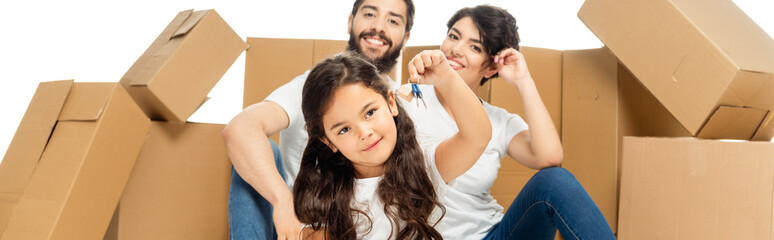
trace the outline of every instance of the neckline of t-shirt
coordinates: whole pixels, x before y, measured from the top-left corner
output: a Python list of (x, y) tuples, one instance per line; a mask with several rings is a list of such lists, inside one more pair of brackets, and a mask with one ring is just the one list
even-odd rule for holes
[(379, 182), (383, 177), (383, 175), (380, 175), (380, 176), (364, 178), (355, 178), (355, 181), (358, 183), (368, 183)]

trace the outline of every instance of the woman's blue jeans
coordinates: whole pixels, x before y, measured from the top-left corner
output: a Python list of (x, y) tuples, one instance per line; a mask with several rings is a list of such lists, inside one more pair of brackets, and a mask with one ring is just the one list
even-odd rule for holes
[[(232, 166), (232, 174), (229, 195), (228, 211), (229, 229), (229, 239), (234, 240), (272, 239), (277, 239), (277, 235), (274, 227), (272, 215), (273, 211), (272, 205), (264, 198), (250, 185), (242, 179)], [(275, 163), (280, 174), (284, 178), (284, 169), (279, 149), (277, 145), (274, 141), (270, 140), (271, 147), (274, 155)]]
[(565, 240), (585, 239), (615, 239), (613, 232), (599, 209), (573, 175), (568, 171), (559, 167), (541, 169), (530, 179), (510, 206), (499, 224), (494, 227), (484, 239), (526, 239), (547, 240), (554, 239), (557, 228)]

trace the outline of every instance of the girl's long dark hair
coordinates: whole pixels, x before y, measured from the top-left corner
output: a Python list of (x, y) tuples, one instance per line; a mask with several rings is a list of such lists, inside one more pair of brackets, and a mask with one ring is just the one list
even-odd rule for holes
[[(317, 64), (308, 76), (303, 89), (302, 108), (309, 137), (309, 142), (303, 153), (300, 169), (293, 188), (295, 212), (301, 222), (311, 225), (314, 230), (325, 229), (325, 238), (342, 239), (357, 239), (357, 234), (354, 219), (357, 213), (370, 220), (367, 214), (353, 207), (352, 202), (354, 198), (355, 170), (351, 162), (339, 152), (334, 152), (320, 139), (326, 139), (322, 120), (323, 114), (329, 109), (334, 91), (343, 85), (360, 84), (375, 91), (388, 100), (390, 91), (385, 80), (380, 77), (375, 66), (353, 53), (346, 53), (327, 59)], [(437, 222), (430, 222), (430, 217), (436, 205), (446, 212), (438, 200), (425, 166), (424, 158), (416, 140), (413, 122), (398, 104), (399, 115), (394, 118), (397, 130), (396, 146), (385, 164), (384, 174), (375, 193), (384, 204), (384, 211), (392, 223), (393, 228), (398, 228), (397, 239), (442, 239), (441, 235), (434, 227)]]

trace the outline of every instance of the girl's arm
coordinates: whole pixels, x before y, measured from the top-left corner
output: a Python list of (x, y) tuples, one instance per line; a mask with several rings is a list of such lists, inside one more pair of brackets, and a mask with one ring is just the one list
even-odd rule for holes
[(524, 118), (530, 130), (521, 132), (512, 138), (508, 146), (508, 155), (529, 168), (538, 169), (560, 165), (563, 158), (563, 154), (561, 142), (553, 122), (538, 93), (533, 79), (529, 73), (526, 63), (522, 54), (513, 48), (509, 48), (502, 51), (496, 55), (494, 60), (497, 65), (499, 75), (508, 83), (516, 87), (521, 97), (524, 109)]
[(424, 51), (414, 57), (408, 65), (408, 70), (412, 81), (424, 84), (433, 84), (446, 101), (452, 114), (455, 118), (459, 132), (439, 144), (435, 152), (435, 164), (442, 178), (447, 184), (464, 173), (473, 166), (485, 149), (491, 138), (492, 127), (484, 108), (478, 98), (455, 71), (451, 68), (443, 52), (436, 50)]

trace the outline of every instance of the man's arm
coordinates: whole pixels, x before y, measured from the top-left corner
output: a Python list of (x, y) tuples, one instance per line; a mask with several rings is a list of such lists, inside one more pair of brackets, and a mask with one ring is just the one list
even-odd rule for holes
[(288, 115), (282, 107), (272, 101), (265, 101), (250, 106), (234, 117), (225, 128), (222, 133), (229, 157), (240, 176), (268, 201), (272, 204), (274, 211), (273, 216), (278, 235), (292, 239), (297, 237), (302, 226), (295, 216), (292, 195), (277, 169), (269, 142), (268, 137), (288, 127), (289, 123)]

